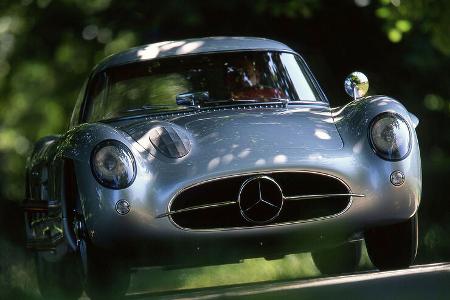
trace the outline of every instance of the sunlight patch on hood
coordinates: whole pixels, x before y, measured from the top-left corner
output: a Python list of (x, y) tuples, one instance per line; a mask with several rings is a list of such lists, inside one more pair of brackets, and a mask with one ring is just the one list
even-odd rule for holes
[(282, 164), (286, 163), (288, 159), (286, 155), (280, 154), (278, 155), (276, 155), (273, 160), (274, 163)]
[(251, 152), (252, 151), (248, 148), (245, 149), (239, 153), (238, 157), (242, 159), (247, 157)]
[(222, 157), (222, 161), (224, 164), (228, 164), (232, 162), (234, 158), (234, 155), (232, 154), (227, 154)]
[(262, 159), (258, 159), (255, 163), (255, 166), (262, 166), (266, 164), (266, 160), (261, 158)]
[(207, 170), (208, 169), (210, 171), (218, 167), (220, 163), (221, 160), (220, 157), (215, 157), (217, 158), (213, 158), (208, 164)]
[(329, 133), (325, 130), (321, 129), (315, 129), (315, 131), (314, 135), (320, 139), (324, 140), (328, 140), (332, 138), (331, 137)]

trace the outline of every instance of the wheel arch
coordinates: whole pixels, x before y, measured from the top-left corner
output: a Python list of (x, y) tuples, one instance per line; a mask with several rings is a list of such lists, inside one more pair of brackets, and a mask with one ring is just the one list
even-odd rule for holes
[(77, 247), (77, 237), (74, 228), (74, 223), (76, 220), (79, 209), (78, 205), (78, 201), (79, 194), (77, 178), (75, 168), (75, 163), (73, 159), (64, 156), (61, 160), (61, 170), (60, 185), (59, 189), (62, 215), (62, 223), (64, 231), (64, 237), (71, 250), (76, 251)]

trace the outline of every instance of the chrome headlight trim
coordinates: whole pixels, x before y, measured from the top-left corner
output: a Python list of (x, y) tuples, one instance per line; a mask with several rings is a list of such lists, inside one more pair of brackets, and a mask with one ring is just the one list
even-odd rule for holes
[[(119, 141), (110, 139), (112, 140), (104, 140), (95, 146), (91, 154), (90, 162), (92, 173), (98, 182), (105, 187), (116, 190), (124, 189), (130, 186), (135, 181), (137, 170), (135, 159), (129, 148), (123, 143)], [(115, 174), (115, 175), (121, 177), (115, 180), (105, 175), (100, 171), (101, 165), (100, 158), (98, 156), (102, 150), (109, 151), (105, 148), (110, 148), (109, 154), (111, 159), (116, 159), (117, 164), (122, 164), (123, 174)], [(118, 153), (122, 154), (121, 159), (117, 155)], [(114, 153), (111, 150), (115, 150), (118, 152)], [(114, 174), (110, 175), (114, 176)]]
[[(412, 146), (412, 137), (411, 128), (407, 121), (400, 114), (392, 112), (384, 112), (375, 116), (372, 120), (368, 128), (368, 139), (372, 149), (376, 155), (385, 160), (392, 161), (400, 161), (406, 158), (410, 154)], [(382, 149), (381, 148), (374, 139), (373, 132), (374, 127), (377, 123), (386, 118), (394, 118), (398, 120), (403, 123), (406, 127), (408, 131), (407, 138), (408, 139), (407, 144), (406, 150), (400, 151), (402, 149), (395, 149), (395, 153), (389, 152)]]

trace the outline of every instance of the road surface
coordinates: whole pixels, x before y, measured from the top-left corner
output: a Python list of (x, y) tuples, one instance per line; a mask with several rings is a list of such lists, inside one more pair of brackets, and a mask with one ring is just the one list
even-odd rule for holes
[(175, 291), (171, 292), (149, 293), (141, 292), (127, 295), (127, 299), (155, 299), (159, 300), (166, 299), (278, 299), (286, 300), (291, 299), (372, 299), (380, 300), (389, 299), (450, 299), (450, 263), (439, 263), (426, 265), (417, 265), (405, 270), (387, 271), (383, 272), (375, 271), (369, 271), (333, 277), (324, 277), (286, 281), (266, 282), (220, 287)]

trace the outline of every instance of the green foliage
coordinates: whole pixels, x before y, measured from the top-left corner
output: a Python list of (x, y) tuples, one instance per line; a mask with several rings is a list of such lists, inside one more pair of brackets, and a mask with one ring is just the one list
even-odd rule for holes
[(429, 36), (431, 44), (445, 55), (450, 55), (450, 37), (449, 33), (450, 23), (450, 1), (422, 0), (409, 0), (405, 1), (395, 0), (380, 0), (380, 6), (376, 11), (376, 15), (380, 18), (384, 19), (384, 25), (388, 38), (393, 42), (400, 42), (405, 34), (415, 27), (422, 32)]
[(255, 7), (257, 11), (262, 13), (267, 12), (277, 17), (296, 18), (311, 18), (315, 10), (317, 10), (320, 6), (321, 1), (315, 0), (307, 0), (303, 1), (291, 0), (276, 1), (264, 0), (256, 1)]
[[(36, 140), (46, 135), (64, 132), (79, 89), (93, 66), (106, 56), (139, 44), (199, 36), (220, 35), (244, 35), (268, 37), (283, 41), (304, 52), (314, 71), (325, 88), (332, 104), (346, 102), (342, 88), (342, 78), (355, 68), (367, 72), (371, 81), (371, 93), (378, 92), (391, 95), (401, 100), (410, 111), (418, 115), (420, 122), (418, 131), (424, 168), (424, 188), (421, 212), (421, 246), (418, 260), (449, 258), (450, 205), (447, 188), (450, 171), (450, 71), (450, 0), (356, 0), (352, 1), (298, 0), (271, 1), (267, 0), (192, 1), (174, 0), (161, 1), (61, 0), (2, 0), (0, 4), (0, 178), (0, 198), (18, 203), (24, 196), (24, 171), (26, 158)], [(20, 290), (29, 289), (34, 284), (26, 271), (30, 263), (18, 254), (4, 258), (6, 253), (19, 253), (22, 246), (17, 240), (0, 241), (0, 281)], [(287, 265), (297, 263), (288, 258), (279, 262), (282, 267), (266, 263), (269, 273), (266, 277), (250, 277), (251, 271), (243, 275), (252, 280), (282, 278), (314, 274), (310, 271), (289, 273)], [(198, 269), (199, 277), (186, 280), (184, 286), (192, 287), (207, 280), (209, 269)], [(5, 232), (0, 231), (2, 235), (22, 235), (23, 227), (5, 225)], [(222, 273), (218, 270), (218, 274), (229, 274), (231, 267)], [(30, 292), (27, 296), (36, 298), (36, 292)], [(257, 264), (250, 260), (245, 266)], [(210, 284), (221, 284), (216, 280)]]

